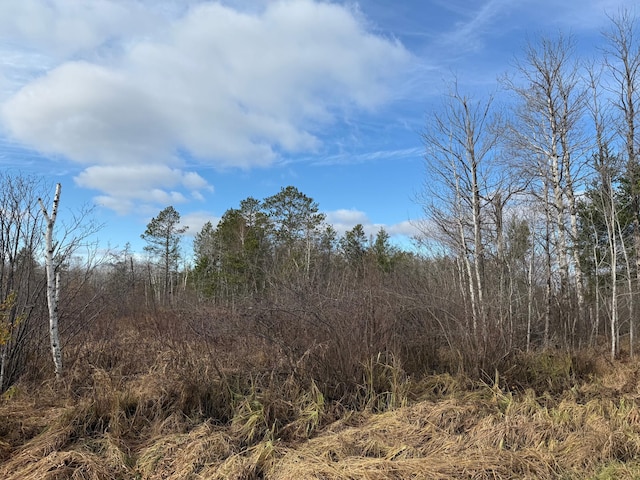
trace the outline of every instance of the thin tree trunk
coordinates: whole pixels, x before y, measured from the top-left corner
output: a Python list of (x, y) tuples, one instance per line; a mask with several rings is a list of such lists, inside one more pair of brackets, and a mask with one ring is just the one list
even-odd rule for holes
[(462, 190), (460, 184), (460, 178), (454, 162), (451, 162), (451, 173), (453, 174), (455, 182), (455, 195), (456, 209), (459, 214), (456, 217), (457, 228), (459, 237), (460, 247), (460, 251), (464, 264), (467, 276), (469, 296), (471, 304), (473, 331), (474, 335), (477, 335), (478, 325), (479, 309), (476, 288), (476, 283), (474, 279), (473, 267), (469, 258), (465, 228), (461, 216), (464, 209), (462, 203)]
[(466, 288), (464, 284), (464, 268), (463, 261), (460, 254), (456, 259), (456, 266), (455, 271), (457, 275), (458, 285), (462, 298), (463, 305), (464, 309), (464, 313), (465, 323), (467, 328), (471, 327), (469, 320), (470, 317), (469, 312), (469, 306), (468, 293)]
[(568, 293), (568, 281), (569, 273), (568, 250), (566, 235), (565, 218), (565, 209), (563, 197), (563, 192), (561, 180), (562, 174), (558, 166), (557, 155), (553, 155), (551, 168), (554, 199), (554, 204), (556, 212), (556, 230), (558, 241), (558, 250), (557, 254), (561, 278), (561, 297), (563, 301), (563, 307)]
[[(594, 270), (595, 286), (594, 292), (595, 302), (595, 311), (593, 315), (593, 322), (591, 338), (591, 346), (596, 346), (599, 331), (600, 315), (600, 297), (599, 278), (598, 269), (599, 265), (596, 263)], [(597, 260), (597, 245), (594, 241), (593, 250), (593, 258)]]
[(479, 165), (476, 156), (476, 139), (475, 126), (465, 97), (461, 99), (464, 112), (464, 122), (466, 138), (465, 153), (469, 163), (467, 167), (470, 171), (471, 183), (471, 196), (473, 229), (474, 259), (473, 263), (477, 298), (477, 317), (481, 323), (481, 327), (483, 331), (483, 342), (486, 347), (487, 339), (487, 325), (484, 289), (485, 291), (484, 278), (484, 248), (482, 234), (481, 197), (479, 179)]
[(477, 180), (477, 165), (472, 161), (473, 195), (472, 194), (473, 215), (474, 241), (474, 270), (478, 305), (478, 315), (483, 331), (483, 339), (486, 345), (487, 337), (487, 325), (484, 289), (484, 247), (482, 241), (482, 225), (481, 216), (480, 195)]
[(4, 391), (5, 376), (7, 356), (7, 350), (8, 346), (6, 343), (1, 346), (0, 361), (0, 391)]
[(528, 302), (527, 321), (526, 344), (526, 351), (529, 352), (531, 343), (531, 328), (533, 312), (533, 272), (535, 253), (535, 247), (531, 249), (531, 254), (529, 262), (528, 283)]
[[(545, 206), (545, 214), (546, 218), (545, 227), (545, 243), (546, 265), (546, 287), (545, 294), (546, 298), (543, 342), (544, 348), (549, 348), (550, 344), (550, 333), (552, 294), (552, 264), (551, 241), (551, 230), (550, 207), (548, 203)], [(548, 183), (545, 182), (545, 198), (548, 198), (549, 192)]]
[[(614, 360), (619, 350), (618, 335), (618, 325), (619, 321), (618, 316), (618, 303), (617, 280), (617, 242), (615, 229), (615, 225), (610, 225), (609, 221), (607, 221), (607, 225), (609, 236), (611, 258), (611, 313), (610, 326), (611, 334), (611, 359)], [(614, 223), (615, 221), (615, 204), (611, 203), (611, 217)]]
[[(578, 313), (573, 322), (573, 329), (572, 334), (575, 340), (575, 326), (577, 322), (583, 322), (585, 315), (584, 277), (582, 267), (580, 256), (580, 252), (578, 248), (573, 248), (573, 273), (575, 278)], [(579, 234), (577, 206), (573, 188), (573, 182), (568, 168), (566, 169), (567, 197), (569, 207), (569, 211), (572, 239), (573, 245), (577, 241)]]
[[(617, 231), (620, 241), (627, 271), (627, 282), (629, 297), (628, 305), (630, 328), (630, 336), (629, 340), (630, 344), (630, 356), (632, 359), (634, 355), (633, 348), (633, 340), (634, 333), (633, 329), (634, 317), (634, 306), (633, 277), (631, 274), (631, 263), (628, 252), (624, 243), (624, 239), (622, 229), (617, 217), (614, 217), (614, 222), (617, 227)], [(611, 212), (616, 212), (613, 208)], [(619, 325), (618, 330), (619, 332)]]

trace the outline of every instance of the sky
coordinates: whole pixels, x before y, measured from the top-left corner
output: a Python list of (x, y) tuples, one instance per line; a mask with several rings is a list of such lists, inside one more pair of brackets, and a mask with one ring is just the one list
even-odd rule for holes
[(497, 79), (511, 69), (527, 42), (541, 35), (572, 34), (582, 53), (595, 55), (611, 15), (636, 2), (625, 0), (383, 0), (344, 1), (288, 0), (0, 0), (0, 168), (7, 173), (42, 176), (52, 185), (62, 183), (61, 214), (94, 204), (93, 219), (104, 225), (99, 233), (100, 243), (116, 248), (129, 242), (135, 251), (143, 249), (140, 237), (150, 219), (172, 204), (192, 235), (249, 196), (262, 200), (291, 184), (318, 203), (321, 211), (340, 233), (360, 223), (370, 235), (383, 227), (397, 244), (406, 245), (416, 232), (414, 222), (424, 215), (415, 198), (427, 181), (421, 134), (454, 77), (463, 91), (482, 96), (498, 89)]

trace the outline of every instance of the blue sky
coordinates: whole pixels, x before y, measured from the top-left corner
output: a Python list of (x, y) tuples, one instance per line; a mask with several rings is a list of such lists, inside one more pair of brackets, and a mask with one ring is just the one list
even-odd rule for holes
[(463, 91), (481, 95), (497, 90), (497, 78), (509, 70), (528, 39), (560, 31), (574, 35), (581, 53), (596, 55), (602, 31), (621, 6), (633, 6), (634, 2), (618, 0), (403, 0), (377, 0), (320, 2), (312, 0), (231, 0), (216, 2), (189, 0), (0, 0), (0, 169), (42, 176), (63, 184), (61, 211), (88, 203), (97, 205), (95, 218), (106, 225), (99, 234), (102, 244), (141, 246), (140, 236), (150, 218), (169, 205), (174, 205), (193, 234), (250, 195), (260, 200), (291, 184), (315, 200), (340, 233), (361, 222), (372, 235), (382, 226), (400, 243), (415, 233), (411, 221), (421, 218), (421, 208), (413, 199), (426, 180), (420, 134), (454, 74)]

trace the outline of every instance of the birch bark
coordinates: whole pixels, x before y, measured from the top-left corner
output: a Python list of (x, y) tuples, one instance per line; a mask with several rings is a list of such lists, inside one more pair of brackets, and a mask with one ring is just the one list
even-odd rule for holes
[(41, 199), (38, 199), (42, 211), (47, 223), (47, 227), (45, 235), (46, 247), (46, 252), (45, 265), (47, 277), (47, 298), (49, 313), (49, 324), (50, 342), (56, 378), (60, 379), (63, 373), (62, 354), (59, 336), (58, 313), (60, 279), (59, 272), (55, 272), (54, 263), (54, 249), (53, 236), (55, 223), (57, 216), (61, 190), (61, 184), (57, 183), (52, 209), (50, 215)]

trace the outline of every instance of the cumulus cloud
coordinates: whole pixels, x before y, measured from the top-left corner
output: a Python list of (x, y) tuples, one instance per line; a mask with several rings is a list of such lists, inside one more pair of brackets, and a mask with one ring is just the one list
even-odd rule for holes
[(351, 229), (357, 224), (370, 225), (371, 222), (365, 212), (353, 209), (340, 209), (334, 211), (326, 212), (326, 221), (330, 224), (341, 234)]
[(205, 224), (209, 221), (215, 227), (220, 220), (220, 217), (206, 211), (195, 211), (182, 216), (181, 219), (181, 224), (188, 227), (186, 234), (189, 236), (194, 236), (201, 231)]
[(59, 154), (82, 163), (117, 164), (127, 164), (153, 161), (165, 163), (172, 159), (169, 135), (171, 130), (166, 119), (159, 115), (159, 110), (144, 93), (141, 85), (136, 85), (123, 73), (85, 62), (69, 62), (51, 71), (47, 75), (28, 84), (3, 106), (2, 112), (5, 125), (15, 138), (37, 150), (54, 154)]
[[(410, 65), (410, 55), (398, 42), (369, 33), (360, 16), (342, 5), (308, 0), (278, 0), (248, 10), (221, 3), (187, 4), (179, 16), (172, 19), (177, 4), (165, 1), (159, 4), (174, 7), (161, 14), (151, 3), (104, 0), (89, 2), (26, 0), (22, 2), (3, 2), (0, 8), (0, 30), (4, 28), (28, 47), (50, 51), (69, 58), (24, 84), (0, 106), (0, 120), (12, 138), (44, 154), (57, 155), (88, 166), (76, 179), (79, 185), (102, 191), (110, 200), (104, 204), (124, 206), (131, 199), (130, 190), (99, 179), (99, 175), (128, 171), (133, 179), (122, 182), (143, 192), (150, 199), (151, 186), (163, 188), (162, 177), (138, 175), (131, 165), (155, 165), (180, 167), (180, 152), (186, 152), (193, 161), (219, 168), (267, 166), (283, 155), (317, 150), (322, 144), (321, 128), (346, 109), (374, 109), (388, 99), (390, 81)], [(196, 193), (207, 186), (191, 174), (173, 171), (184, 187)], [(129, 170), (108, 170), (126, 166)]]
[(82, 187), (110, 193), (96, 197), (96, 201), (101, 205), (114, 210), (122, 214), (128, 213), (136, 207), (146, 206), (152, 204), (164, 205), (184, 203), (188, 200), (180, 190), (187, 190), (194, 199), (203, 199), (202, 191), (213, 191), (213, 187), (196, 172), (186, 172), (163, 165), (142, 164), (126, 166), (93, 166), (86, 169), (75, 177), (76, 184)]
[(358, 224), (362, 225), (366, 234), (373, 237), (383, 228), (390, 236), (399, 237), (411, 237), (416, 236), (419, 232), (415, 225), (410, 221), (405, 221), (395, 224), (388, 225), (381, 223), (373, 223), (365, 212), (354, 209), (341, 209), (333, 211), (325, 212), (327, 223), (331, 224), (336, 230), (341, 235), (350, 230)]
[(162, 17), (152, 10), (145, 9), (139, 2), (104, 0), (94, 0), (87, 2), (64, 0), (21, 0), (0, 2), (0, 40), (21, 44), (30, 49), (39, 50), (63, 59), (84, 52), (90, 52), (103, 45), (108, 41), (125, 35), (146, 34), (156, 29)]
[(395, 236), (404, 236), (412, 238), (420, 235), (420, 231), (417, 227), (415, 221), (405, 220), (407, 221), (400, 222), (396, 224), (390, 225), (389, 227), (385, 228), (390, 235)]

